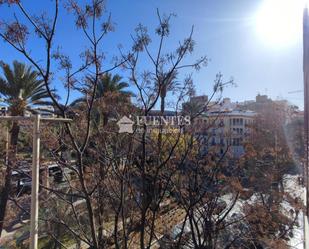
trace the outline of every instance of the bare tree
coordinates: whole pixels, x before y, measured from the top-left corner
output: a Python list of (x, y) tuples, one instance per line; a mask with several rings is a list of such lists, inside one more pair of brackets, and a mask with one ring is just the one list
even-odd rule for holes
[[(216, 243), (217, 233), (238, 197), (237, 190), (229, 207), (223, 211), (215, 223), (216, 228), (202, 236), (199, 231), (205, 232), (206, 222), (213, 222), (211, 215), (216, 213), (219, 194), (208, 196), (202, 181), (211, 175), (213, 186), (219, 181), (221, 160), (212, 168), (213, 164), (195, 159), (199, 144), (194, 131), (180, 123), (176, 128), (176, 133), (164, 134), (165, 124), (161, 119), (156, 125), (156, 130), (150, 133), (145, 121), (133, 134), (119, 134), (115, 122), (111, 120), (111, 124), (100, 128), (93, 118), (94, 109), (104, 108), (96, 98), (97, 87), (101, 76), (121, 66), (131, 75), (129, 79), (137, 91), (137, 106), (116, 101), (114, 107), (118, 117), (131, 114), (151, 118), (156, 108), (160, 105), (159, 116), (165, 117), (168, 98), (177, 118), (181, 113), (181, 106), (194, 92), (191, 71), (198, 70), (207, 64), (207, 59), (204, 55), (192, 63), (185, 63), (194, 52), (193, 27), (186, 38), (181, 41), (172, 51), (167, 51), (165, 46), (170, 35), (170, 22), (173, 15), (162, 16), (157, 10), (159, 24), (155, 31), (159, 41), (155, 46), (152, 42), (146, 27), (139, 25), (132, 36), (133, 48), (128, 52), (120, 51), (120, 58), (111, 65), (104, 60), (105, 56), (102, 50), (104, 38), (113, 28), (110, 14), (105, 20), (105, 1), (94, 0), (81, 4), (77, 1), (69, 0), (64, 7), (75, 17), (76, 25), (88, 42), (88, 47), (80, 54), (81, 64), (76, 66), (58, 47), (54, 38), (58, 27), (60, 5), (58, 0), (52, 1), (54, 13), (50, 19), (44, 14), (35, 16), (26, 9), (21, 1), (1, 1), (0, 3), (15, 6), (23, 17), (19, 19), (16, 14), (13, 22), (2, 21), (0, 35), (5, 42), (17, 50), (35, 67), (43, 81), (58, 115), (73, 118), (73, 124), (65, 124), (60, 133), (55, 135), (59, 144), (51, 146), (54, 158), (62, 170), (69, 169), (73, 176), (65, 175), (66, 186), (62, 188), (41, 186), (46, 191), (51, 194), (39, 197), (44, 201), (41, 205), (46, 214), (39, 217), (46, 226), (45, 233), (55, 241), (55, 246), (61, 245), (61, 231), (66, 231), (74, 239), (96, 249), (113, 245), (117, 248), (128, 248), (135, 246), (142, 248), (149, 248), (160, 240), (170, 226), (176, 223), (184, 224), (190, 220), (191, 234), (196, 246), (201, 246), (207, 243)], [(52, 92), (52, 82), (56, 80), (56, 74), (60, 75), (67, 91), (65, 97), (61, 102)], [(28, 36), (40, 40), (43, 46), (36, 49), (41, 51), (42, 58), (34, 58), (30, 46), (27, 42)], [(77, 107), (69, 106), (72, 91), (86, 95), (86, 101)], [(71, 163), (58, 154), (56, 146), (63, 147), (74, 155), (76, 161)], [(220, 92), (227, 83), (222, 82), (222, 75), (218, 75), (211, 97)], [(175, 179), (182, 179), (183, 169), (188, 170), (188, 178), (180, 185), (176, 184)], [(173, 214), (165, 211), (168, 202), (176, 206)], [(206, 102), (204, 108), (191, 117), (192, 122), (208, 108)], [(168, 220), (167, 215), (181, 214), (178, 221)], [(181, 197), (180, 208), (177, 198), (167, 196), (178, 192)], [(146, 58), (149, 62), (149, 69), (144, 68)], [(170, 132), (176, 127), (168, 127)], [(157, 51), (152, 53), (154, 45)], [(203, 170), (199, 172), (200, 164)], [(188, 69), (190, 74), (186, 75)]]

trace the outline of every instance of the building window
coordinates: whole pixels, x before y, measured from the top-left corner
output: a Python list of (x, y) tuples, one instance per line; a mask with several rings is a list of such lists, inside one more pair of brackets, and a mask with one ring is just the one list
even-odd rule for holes
[(219, 126), (222, 127), (224, 127), (224, 121), (222, 120), (220, 120)]
[(236, 142), (237, 144), (236, 140), (238, 139), (234, 138), (232, 142), (232, 145), (235, 146), (236, 146)]
[(233, 138), (232, 145), (235, 146), (240, 146), (242, 142), (242, 138)]
[(220, 140), (220, 145), (223, 146), (224, 146), (224, 139), (222, 137)]
[(244, 120), (241, 118), (234, 118), (233, 120), (232, 118), (232, 123), (234, 126), (237, 125), (243, 125), (244, 124)]

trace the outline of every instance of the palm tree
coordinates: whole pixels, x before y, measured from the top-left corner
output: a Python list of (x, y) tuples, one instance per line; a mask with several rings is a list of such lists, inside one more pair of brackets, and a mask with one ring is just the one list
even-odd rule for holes
[(122, 97), (127, 98), (128, 98), (134, 95), (132, 92), (124, 90), (126, 88), (130, 85), (126, 82), (122, 81), (122, 77), (117, 74), (116, 73), (113, 77), (111, 74), (107, 73), (100, 78), (96, 93), (96, 98), (100, 98), (109, 93), (119, 93)]
[[(130, 102), (130, 98), (135, 95), (130, 91), (124, 90), (129, 87), (128, 83), (123, 81), (121, 76), (117, 74), (113, 75), (109, 73), (106, 73), (100, 77), (97, 86), (96, 93), (94, 98), (97, 102), (101, 101), (105, 102), (105, 106), (112, 103), (106, 103), (109, 101), (103, 101), (106, 99), (110, 99), (112, 95), (117, 97), (117, 101), (121, 102), (126, 103)], [(112, 114), (111, 108), (105, 107), (102, 112), (103, 116), (103, 125), (105, 126), (108, 122), (109, 118)], [(71, 106), (75, 106), (81, 103), (86, 102), (87, 98), (86, 95), (82, 97), (77, 99), (71, 103)], [(97, 114), (100, 112), (95, 107), (96, 118), (99, 118)], [(91, 89), (87, 89), (86, 92), (87, 92)], [(98, 107), (98, 105), (95, 106)]]
[(173, 90), (178, 86), (177, 77), (177, 71), (173, 71), (172, 73), (166, 73), (168, 74), (161, 73), (159, 76), (158, 81), (156, 84), (157, 91), (158, 90), (160, 86), (160, 93), (159, 91), (160, 99), (160, 109), (161, 115), (164, 115), (165, 107), (165, 100), (168, 92), (172, 91)]
[[(45, 88), (43, 81), (38, 79), (38, 72), (33, 71), (31, 67), (14, 60), (12, 69), (8, 64), (1, 62), (0, 66), (3, 72), (3, 77), (0, 76), (0, 96), (9, 107), (9, 113), (13, 116), (23, 116), (26, 110), (31, 111), (31, 108), (36, 105), (44, 105), (50, 103), (45, 100), (49, 97), (49, 95)], [(20, 128), (18, 122), (13, 122), (10, 134), (10, 139), (9, 160), (6, 166), (5, 181), (0, 194), (0, 237), (3, 227), (6, 207), (11, 188), (11, 174), (13, 169), (16, 164), (16, 157), (18, 138)]]
[(24, 115), (25, 110), (31, 111), (33, 106), (38, 105), (48, 105), (51, 103), (45, 100), (50, 97), (42, 80), (38, 80), (38, 73), (33, 70), (31, 66), (27, 66), (23, 63), (17, 61), (13, 61), (13, 70), (9, 65), (2, 62), (0, 66), (3, 72), (4, 78), (0, 77), (0, 95), (9, 106), (9, 109), (12, 116), (17, 116)]

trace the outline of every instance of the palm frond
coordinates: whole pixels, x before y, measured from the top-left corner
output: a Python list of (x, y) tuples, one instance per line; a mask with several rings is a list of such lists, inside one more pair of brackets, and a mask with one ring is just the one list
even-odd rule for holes
[[(50, 97), (46, 89), (43, 81), (39, 79), (37, 72), (33, 70), (31, 66), (26, 65), (17, 61), (13, 61), (13, 69), (7, 64), (1, 63), (0, 67), (2, 68), (3, 73), (3, 77), (0, 76), (0, 95), (4, 96), (6, 100), (13, 104), (16, 99), (23, 100), (26, 104), (26, 108), (30, 108), (35, 105), (40, 105), (40, 102), (45, 104)], [(51, 93), (55, 94), (54, 91)]]
[(86, 98), (82, 97), (80, 98), (79, 98), (71, 102), (70, 105), (72, 107), (74, 107), (84, 102), (86, 102)]

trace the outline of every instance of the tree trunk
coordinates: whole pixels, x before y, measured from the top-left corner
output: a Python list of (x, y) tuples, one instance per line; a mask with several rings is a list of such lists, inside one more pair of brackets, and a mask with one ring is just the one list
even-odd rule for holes
[(160, 110), (162, 117), (164, 115), (165, 109), (165, 96), (166, 96), (164, 93), (161, 97), (161, 103)]
[(2, 232), (5, 220), (5, 216), (7, 203), (9, 198), (9, 195), (11, 191), (11, 184), (12, 170), (15, 168), (16, 164), (17, 143), (18, 142), (19, 126), (17, 122), (13, 122), (13, 125), (11, 131), (11, 142), (9, 151), (8, 156), (8, 162), (5, 175), (5, 180), (4, 185), (1, 191), (0, 198), (0, 238), (2, 233)]
[(90, 232), (91, 232), (92, 244), (93, 244), (91, 248), (95, 249), (99, 249), (99, 248), (97, 236), (96, 230), (97, 232), (95, 221), (95, 216), (93, 208), (91, 201), (91, 196), (87, 193), (89, 193), (86, 186), (85, 180), (84, 169), (83, 158), (82, 153), (79, 152), (77, 156), (78, 156), (78, 161), (79, 179), (81, 186), (83, 194), (84, 192), (85, 197), (84, 197), (86, 204), (87, 211), (89, 220)]

